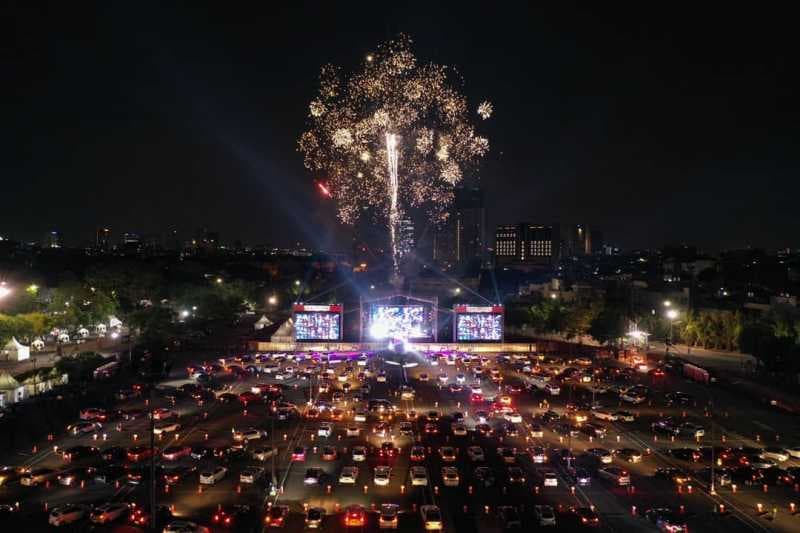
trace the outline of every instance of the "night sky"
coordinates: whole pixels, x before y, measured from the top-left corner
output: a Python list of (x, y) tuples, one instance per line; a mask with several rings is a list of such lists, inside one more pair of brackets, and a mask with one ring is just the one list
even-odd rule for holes
[(49, 8), (34, 7), (32, 2), (7, 2), (3, 19), (13, 27), (2, 34), (2, 198), (0, 233), (35, 240), (51, 229), (60, 229), (71, 246), (91, 242), (96, 227), (108, 225), (117, 236), (126, 230), (152, 234), (174, 228), (187, 238), (202, 224), (221, 232), (222, 241), (287, 245), (297, 238), (315, 246), (346, 250), (344, 232), (336, 228), (332, 206), (319, 197), (296, 149), (321, 65), (330, 62), (351, 68), (379, 43), (403, 31), (413, 37), (418, 57), (456, 66), (465, 80), (464, 91), (473, 106), (487, 98), (495, 105), (494, 118), (478, 126), (493, 144), (479, 174), (488, 194), (490, 225), (520, 221), (582, 223), (599, 227), (612, 243), (628, 248), (687, 242), (711, 250), (748, 246), (800, 247), (800, 163), (795, 18), (764, 5), (737, 12), (729, 2), (716, 8), (687, 4), (612, 11), (608, 4), (554, 11), (530, 7), (528, 2), (342, 3), (260, 2), (251, 8), (237, 2), (185, 3), (185, 8), (112, 1), (78, 9), (75, 2), (53, 2)]

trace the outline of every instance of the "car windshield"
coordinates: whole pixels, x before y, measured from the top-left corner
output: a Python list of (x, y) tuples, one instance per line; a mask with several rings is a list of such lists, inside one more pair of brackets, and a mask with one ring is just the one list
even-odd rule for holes
[(439, 521), (440, 519), (440, 515), (438, 510), (432, 510), (427, 512), (426, 517), (428, 521)]

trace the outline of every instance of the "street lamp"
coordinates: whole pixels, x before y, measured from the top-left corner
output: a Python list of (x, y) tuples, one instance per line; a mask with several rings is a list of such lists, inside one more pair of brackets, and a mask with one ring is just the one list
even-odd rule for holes
[(273, 295), (269, 297), (268, 300), (269, 305), (273, 305), (273, 306), (277, 304), (277, 297), (274, 295)]
[(295, 280), (294, 283), (295, 286), (300, 286), (301, 283), (300, 280)]
[(669, 348), (672, 342), (672, 334), (673, 324), (675, 320), (679, 314), (677, 310), (671, 308), (666, 312), (666, 316), (669, 321), (669, 329), (668, 338), (666, 344), (666, 351), (665, 355), (669, 355)]
[(670, 307), (672, 304), (670, 300), (665, 300), (663, 303), (664, 306), (666, 307)]
[(7, 287), (5, 282), (2, 282), (2, 284), (0, 284), (0, 299), (2, 299), (6, 297), (12, 292), (11, 288)]

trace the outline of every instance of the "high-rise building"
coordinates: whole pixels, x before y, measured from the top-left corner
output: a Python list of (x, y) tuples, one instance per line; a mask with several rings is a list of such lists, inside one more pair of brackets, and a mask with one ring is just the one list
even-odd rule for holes
[(517, 224), (515, 225), (498, 225), (496, 230), (495, 239), (495, 256), (497, 264), (508, 264), (520, 260), (520, 251), (523, 233), (522, 225)]
[(487, 246), (487, 211), (485, 205), (485, 193), (480, 187), (462, 187), (455, 190), (454, 211), (456, 260), (460, 265), (475, 259), (481, 260), (485, 258)]
[(478, 187), (460, 187), (455, 190), (454, 201), (447, 220), (433, 232), (432, 243), (432, 258), (434, 263), (444, 270), (448, 270), (457, 265), (464, 265), (476, 260), (481, 262), (485, 259), (488, 246), (487, 229), (487, 210), (485, 206), (485, 196), (483, 190)]
[(560, 260), (560, 234), (558, 225), (550, 224), (544, 224), (522, 223), (523, 224), (502, 225), (497, 226), (495, 237), (495, 260), (498, 265), (541, 266), (552, 266)]
[(63, 234), (59, 231), (54, 230), (47, 233), (45, 243), (47, 248), (57, 249), (59, 248), (63, 248), (64, 244), (63, 239)]
[(96, 234), (96, 248), (100, 250), (105, 251), (109, 250), (111, 246), (111, 230), (105, 227), (97, 229)]

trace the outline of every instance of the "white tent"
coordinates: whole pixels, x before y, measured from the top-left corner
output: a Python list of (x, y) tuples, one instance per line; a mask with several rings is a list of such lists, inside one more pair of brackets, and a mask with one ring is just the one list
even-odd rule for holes
[(272, 325), (274, 323), (265, 316), (267, 315), (262, 315), (262, 317), (254, 323), (254, 329), (256, 330), (260, 330)]
[(122, 326), (123, 325), (121, 321), (116, 317), (112, 315), (108, 318), (109, 323), (109, 327), (112, 328), (118, 328)]
[(41, 338), (37, 337), (31, 343), (31, 349), (35, 351), (40, 351), (44, 349), (45, 345), (45, 343)]
[(18, 402), (24, 399), (25, 388), (14, 378), (9, 374), (3, 371), (0, 375), (0, 407), (5, 407), (10, 404)]
[(21, 361), (29, 359), (30, 355), (30, 347), (23, 345), (16, 340), (13, 336), (2, 349), (2, 354), (6, 361)]
[(68, 333), (66, 332), (61, 332), (58, 336), (57, 338), (58, 342), (62, 343), (66, 343), (70, 341), (70, 337)]
[(95, 327), (96, 332), (99, 334), (105, 334), (107, 330), (107, 326), (103, 323), (98, 323)]
[(290, 343), (295, 342), (295, 330), (293, 318), (289, 317), (284, 323), (280, 325), (276, 332), (272, 335), (271, 340), (272, 342), (281, 343)]
[(79, 336), (84, 338), (88, 337), (90, 332), (87, 328), (80, 326), (77, 332)]

